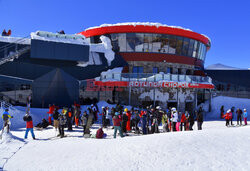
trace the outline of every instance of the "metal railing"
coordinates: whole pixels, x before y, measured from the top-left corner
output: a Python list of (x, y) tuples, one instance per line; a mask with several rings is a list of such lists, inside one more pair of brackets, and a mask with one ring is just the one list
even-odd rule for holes
[[(99, 79), (101, 81), (143, 81), (150, 82), (169, 81), (179, 82), (198, 83), (212, 83), (212, 79), (210, 77), (206, 77), (189, 75), (172, 74), (156, 73), (158, 74), (150, 73), (139, 73), (141, 74), (135, 73), (102, 73)], [(98, 79), (99, 78), (95, 79), (98, 80)]]

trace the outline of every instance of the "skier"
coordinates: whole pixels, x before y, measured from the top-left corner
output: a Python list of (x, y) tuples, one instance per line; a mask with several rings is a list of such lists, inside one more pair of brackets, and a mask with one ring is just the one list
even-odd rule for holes
[(246, 126), (247, 124), (247, 118), (248, 114), (246, 109), (244, 109), (243, 112), (244, 122)]
[(7, 112), (10, 110), (6, 109), (5, 110), (5, 111), (2, 115), (3, 123), (2, 134), (4, 132), (4, 128), (7, 127), (7, 133), (9, 133), (9, 128), (10, 130), (9, 125), (9, 118), (13, 118), (13, 116), (12, 116)]
[(223, 118), (225, 118), (226, 122), (226, 126), (229, 126), (229, 122), (231, 118), (231, 111), (230, 108), (224, 116), (223, 114)]
[(74, 114), (75, 119), (74, 117), (75, 121), (75, 127), (77, 128), (79, 125), (80, 111), (81, 113), (80, 109), (80, 105), (75, 103), (73, 107), (74, 111), (73, 110)]
[(58, 137), (59, 135), (62, 139), (64, 136), (64, 128), (66, 124), (67, 120), (66, 116), (64, 116), (68, 113), (64, 111), (66, 110), (62, 111), (62, 112), (63, 113), (59, 114), (59, 119), (58, 117), (59, 121), (59, 134)]
[(91, 110), (93, 111), (94, 117), (94, 122), (97, 121), (98, 117), (97, 115), (98, 111), (95, 105), (93, 104), (91, 104)]
[(23, 119), (26, 123), (26, 130), (25, 134), (24, 139), (27, 139), (28, 133), (29, 132), (31, 132), (33, 140), (34, 138), (35, 140), (35, 135), (33, 129), (33, 124), (32, 117), (28, 114), (30, 113), (26, 113), (26, 114), (23, 118)]
[(236, 111), (237, 117), (237, 125), (239, 125), (239, 120), (240, 122), (240, 127), (242, 124), (242, 110), (238, 108)]
[(119, 116), (119, 112), (115, 112), (115, 116), (113, 118), (114, 132), (114, 138), (116, 138), (116, 136), (117, 130), (118, 130), (121, 137), (125, 137), (124, 136), (121, 129), (121, 121), (123, 121), (119, 118), (118, 114)]
[(88, 117), (87, 113), (85, 110), (81, 118), (82, 122), (83, 130), (83, 136), (86, 128)]

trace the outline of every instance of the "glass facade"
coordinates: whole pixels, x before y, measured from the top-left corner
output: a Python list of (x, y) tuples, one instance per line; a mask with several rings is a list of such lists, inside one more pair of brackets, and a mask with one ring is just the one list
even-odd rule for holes
[[(164, 34), (139, 33), (117, 33), (119, 34), (115, 34), (105, 35), (109, 37), (110, 37), (112, 43), (113, 49), (116, 52), (148, 52), (159, 53), (174, 54), (176, 55), (192, 57), (200, 59), (204, 61), (205, 60), (206, 52), (206, 45), (196, 40), (184, 37), (177, 36)], [(91, 37), (91, 43), (99, 43), (98, 38), (100, 36), (93, 36), (95, 37)]]

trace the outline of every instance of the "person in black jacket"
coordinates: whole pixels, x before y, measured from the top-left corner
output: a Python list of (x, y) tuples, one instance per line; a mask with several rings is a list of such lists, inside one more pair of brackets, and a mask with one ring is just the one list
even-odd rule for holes
[(191, 112), (189, 118), (189, 130), (193, 130), (193, 126), (195, 121), (195, 116), (197, 113), (197, 111), (193, 111), (195, 112)]
[(236, 111), (237, 117), (237, 125), (239, 125), (239, 120), (240, 122), (240, 127), (242, 124), (242, 113), (243, 113), (241, 109), (238, 108)]
[(123, 134), (124, 133), (126, 133), (126, 127), (128, 119), (128, 115), (127, 117), (126, 112), (123, 112), (122, 118), (122, 122), (121, 126)]
[(198, 130), (202, 130), (203, 116), (203, 110), (201, 106), (198, 111), (197, 118)]
[(59, 127), (59, 119), (58, 121), (59, 115), (58, 108), (56, 108), (53, 114), (54, 124), (54, 126), (56, 130), (56, 132)]

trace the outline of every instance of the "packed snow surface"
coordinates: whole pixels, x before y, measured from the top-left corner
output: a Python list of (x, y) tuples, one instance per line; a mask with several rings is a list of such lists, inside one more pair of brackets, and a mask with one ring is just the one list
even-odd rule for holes
[[(107, 133), (106, 139), (85, 139), (82, 135), (82, 128), (73, 128), (73, 132), (69, 132), (65, 128), (67, 137), (63, 138), (54, 138), (57, 133), (52, 127), (39, 131), (35, 129), (36, 140), (32, 140), (30, 134), (27, 140), (23, 140), (24, 134), (24, 126), (18, 129), (13, 128), (10, 134), (4, 133), (3, 138), (0, 142), (0, 170), (23, 170), (27, 171), (32, 170), (249, 170), (250, 166), (250, 154), (248, 150), (250, 147), (250, 126), (241, 126), (225, 127), (225, 120), (218, 120), (219, 115), (218, 112), (222, 104), (227, 109), (233, 106), (237, 108), (246, 108), (249, 112), (250, 108), (250, 99), (243, 99), (224, 97), (215, 97), (212, 101), (213, 109), (211, 113), (207, 113), (206, 120), (203, 124), (203, 130), (197, 131), (197, 124), (195, 122), (194, 131), (174, 132), (155, 134), (140, 136), (129, 133), (128, 137), (113, 139), (112, 135), (114, 131), (110, 128), (104, 128), (104, 132)], [(39, 116), (41, 120), (45, 116), (48, 109), (32, 109), (31, 113), (36, 124)], [(95, 134), (97, 129), (99, 128), (99, 124), (94, 124), (91, 129), (91, 133)], [(102, 101), (98, 103), (99, 110), (108, 103)], [(19, 106), (18, 110), (24, 111), (26, 109)], [(84, 111), (89, 106), (81, 106)], [(208, 104), (206, 103), (202, 105), (207, 108)], [(23, 123), (21, 116), (18, 120)], [(115, 105), (109, 105), (110, 107)]]
[(30, 41), (31, 42), (29, 38), (14, 37), (8, 36), (0, 36), (0, 42), (15, 43), (21, 44), (30, 45)]

